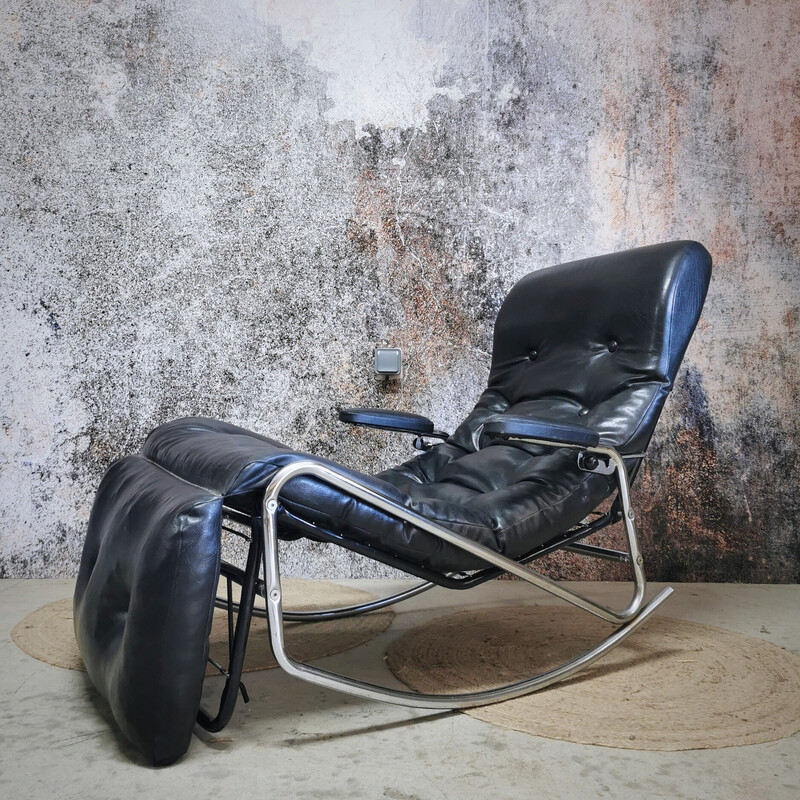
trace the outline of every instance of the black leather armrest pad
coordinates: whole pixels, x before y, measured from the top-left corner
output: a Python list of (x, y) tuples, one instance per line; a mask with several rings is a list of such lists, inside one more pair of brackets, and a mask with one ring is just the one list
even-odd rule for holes
[(420, 434), (430, 434), (434, 432), (434, 423), (426, 417), (413, 413), (373, 408), (342, 408), (339, 412), (339, 419), (347, 423), (390, 430)]
[(599, 445), (599, 434), (589, 429), (579, 425), (569, 425), (561, 423), (553, 423), (520, 417), (506, 416), (489, 420), (484, 425), (483, 431), (485, 435), (501, 437), (505, 436), (536, 439), (557, 443), (563, 443), (591, 447)]

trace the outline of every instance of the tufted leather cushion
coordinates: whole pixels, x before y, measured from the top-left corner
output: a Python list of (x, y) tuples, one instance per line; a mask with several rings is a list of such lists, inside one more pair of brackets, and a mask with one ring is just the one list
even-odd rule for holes
[[(586, 428), (599, 434), (602, 443), (614, 445), (624, 453), (641, 451), (647, 445), (702, 307), (710, 275), (710, 256), (695, 242), (673, 242), (565, 264), (529, 274), (514, 286), (497, 315), (490, 382), (475, 408), (447, 442), (371, 479), (353, 472), (382, 494), (507, 556), (518, 557), (577, 523), (613, 490), (610, 478), (578, 470), (574, 452), (501, 441), (482, 434), (484, 423), (500, 414)], [(231, 504), (250, 511), (257, 507), (260, 490), (280, 466), (305, 456), (269, 438), (214, 420), (191, 418), (170, 423), (155, 430), (147, 440), (142, 454), (176, 475), (225, 495)], [(478, 559), (315, 480), (300, 477), (286, 485), (282, 499), (293, 513), (375, 548), (445, 573), (485, 566)]]
[(222, 497), (178, 479), (140, 456), (130, 456), (111, 465), (100, 486), (90, 520), (74, 596), (75, 635), (90, 679), (107, 701), (124, 734), (136, 744), (150, 764), (168, 764), (182, 755), (188, 747), (199, 703), (205, 669), (214, 593), (218, 577)]
[(599, 433), (603, 442), (618, 447), (623, 453), (641, 451), (648, 443), (702, 309), (710, 278), (711, 258), (699, 242), (679, 241), (581, 260), (529, 273), (513, 287), (500, 309), (495, 325), (492, 364), (487, 388), (474, 411), (457, 430), (452, 440), (469, 450), (479, 449), (481, 428), (488, 415), (500, 412), (558, 423), (578, 423)]

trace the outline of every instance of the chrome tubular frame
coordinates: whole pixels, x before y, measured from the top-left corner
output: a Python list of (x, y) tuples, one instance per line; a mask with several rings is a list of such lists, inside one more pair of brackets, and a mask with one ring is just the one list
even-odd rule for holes
[[(674, 592), (666, 587), (647, 604), (643, 605), (646, 583), (630, 499), (628, 475), (623, 458), (615, 449), (603, 446), (590, 447), (528, 438), (506, 437), (549, 447), (565, 447), (599, 455), (609, 460), (615, 469), (630, 561), (634, 580), (634, 594), (628, 606), (621, 611), (615, 611), (570, 590), (543, 575), (476, 542), (439, 525), (327, 466), (311, 460), (297, 461), (278, 470), (267, 486), (263, 501), (263, 526), (267, 616), (273, 653), (280, 666), (291, 675), (322, 686), (365, 698), (422, 708), (464, 708), (496, 702), (528, 693), (569, 677), (595, 661), (630, 635)], [(396, 690), (367, 683), (297, 661), (285, 651), (283, 624), (289, 617), (283, 612), (278, 546), (278, 516), (280, 491), (287, 482), (302, 475), (313, 477), (415, 526), (584, 610), (621, 627), (595, 647), (558, 667), (531, 678), (492, 690), (458, 695), (435, 695)], [(327, 612), (329, 618), (338, 612), (362, 613), (377, 602), (383, 606), (412, 595), (402, 593), (380, 601)], [(417, 594), (431, 587), (421, 584), (407, 591)]]

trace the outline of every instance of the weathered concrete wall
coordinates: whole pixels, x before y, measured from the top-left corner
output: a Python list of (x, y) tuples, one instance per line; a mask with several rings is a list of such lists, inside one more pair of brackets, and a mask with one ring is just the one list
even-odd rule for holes
[[(800, 6), (795, 2), (487, 2), (483, 0), (160, 3), (5, 0), (0, 8), (0, 319), (1, 333), (0, 574), (6, 576), (74, 575), (94, 488), (110, 460), (138, 448), (149, 428), (181, 414), (217, 416), (370, 471), (408, 457), (408, 442), (377, 432), (348, 430), (334, 421), (336, 403), (382, 404), (421, 411), (449, 429), (469, 411), (487, 376), (492, 321), (504, 293), (524, 272), (556, 262), (660, 240), (691, 236), (706, 244), (716, 261), (708, 303), (637, 493), (651, 578), (774, 581), (800, 580), (798, 491), (800, 103)], [(343, 552), (292, 544), (291, 571), (311, 575), (381, 575)], [(397, 390), (380, 389), (371, 380), (370, 353), (379, 344), (404, 347), (408, 377)], [(593, 565), (586, 577), (618, 575), (612, 567)], [(564, 557), (551, 567), (559, 575), (571, 562)]]

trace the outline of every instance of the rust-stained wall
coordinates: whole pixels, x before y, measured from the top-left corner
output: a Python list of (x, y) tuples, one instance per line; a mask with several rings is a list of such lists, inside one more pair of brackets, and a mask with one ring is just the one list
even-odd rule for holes
[[(800, 197), (800, 6), (794, 2), (491, 2), (463, 0), (359, 2), (68, 2), (7, 0), (0, 9), (0, 323), (1, 334), (0, 575), (9, 576), (74, 575), (93, 491), (108, 462), (139, 447), (148, 429), (179, 414), (218, 416), (367, 471), (409, 457), (409, 442), (378, 432), (346, 429), (334, 421), (337, 403), (380, 404), (421, 411), (451, 430), (475, 402), (487, 374), (493, 317), (505, 292), (526, 271), (573, 258), (674, 238), (695, 237), (712, 251), (716, 267), (706, 308), (636, 492), (650, 578), (679, 580), (791, 581), (800, 579), (798, 424)], [(311, 544), (287, 547), (292, 572), (310, 575), (381, 575), (384, 569)], [(380, 388), (371, 380), (370, 353), (380, 343), (404, 347), (407, 373), (402, 387)], [(563, 556), (551, 563), (551, 573), (616, 578), (616, 568)]]

